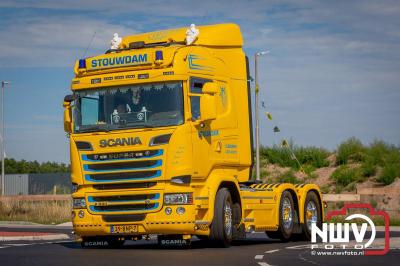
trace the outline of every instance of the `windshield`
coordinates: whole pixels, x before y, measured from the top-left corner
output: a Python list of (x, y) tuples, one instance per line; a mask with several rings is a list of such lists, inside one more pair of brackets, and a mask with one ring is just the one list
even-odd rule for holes
[(182, 82), (164, 82), (162, 83), (153, 83), (103, 88), (80, 91), (75, 92), (76, 100), (76, 106), (74, 110), (75, 125), (73, 130), (77, 133), (100, 131), (105, 131), (128, 128), (160, 127), (178, 125), (183, 123), (183, 101)]

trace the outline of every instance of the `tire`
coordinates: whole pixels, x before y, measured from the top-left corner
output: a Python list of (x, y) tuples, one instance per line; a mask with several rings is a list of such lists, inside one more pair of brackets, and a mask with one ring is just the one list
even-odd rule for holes
[(234, 240), (238, 240), (245, 239), (245, 229), (243, 224), (241, 224), (242, 216), (242, 212), (241, 205), (238, 203), (234, 203), (233, 206), (233, 218), (232, 216), (233, 222), (233, 228), (232, 239)]
[(321, 229), (322, 225), (321, 202), (320, 202), (319, 198), (315, 192), (312, 191), (307, 194), (306, 199), (304, 205), (304, 223), (302, 224), (303, 238), (306, 240), (311, 240), (311, 222), (316, 222), (318, 227)]
[(231, 244), (233, 236), (233, 205), (232, 201), (231, 196), (227, 188), (221, 188), (217, 193), (215, 202), (214, 211), (214, 218), (210, 230), (210, 240), (212, 244), (218, 247), (229, 247)]
[(266, 233), (269, 238), (274, 239), (279, 239), (284, 242), (288, 242), (292, 235), (294, 227), (295, 217), (295, 212), (293, 200), (292, 196), (290, 192), (286, 190), (282, 192), (279, 208), (279, 225), (277, 231), (267, 231)]

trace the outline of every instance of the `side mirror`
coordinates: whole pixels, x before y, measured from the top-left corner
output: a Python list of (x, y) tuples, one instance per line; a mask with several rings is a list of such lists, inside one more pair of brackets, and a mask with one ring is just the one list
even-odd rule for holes
[(66, 95), (64, 98), (63, 106), (66, 107), (71, 105), (71, 104), (75, 99), (73, 95)]
[(66, 107), (64, 110), (64, 131), (68, 133), (71, 133), (72, 131), (72, 122), (71, 109), (70, 107)]
[(75, 101), (74, 100), (74, 96), (72, 95), (68, 95), (64, 97), (63, 108), (64, 106), (64, 131), (68, 133), (71, 133), (72, 131), (72, 121), (71, 102)]
[[(201, 97), (200, 98), (200, 112), (201, 114), (200, 119), (203, 121), (212, 120), (216, 119), (217, 110), (216, 107), (216, 100), (214, 95), (207, 94), (203, 94)], [(204, 86), (203, 88), (203, 93), (204, 93)]]

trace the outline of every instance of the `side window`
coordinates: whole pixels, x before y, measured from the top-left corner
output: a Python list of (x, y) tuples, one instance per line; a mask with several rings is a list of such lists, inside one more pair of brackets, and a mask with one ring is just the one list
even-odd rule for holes
[[(202, 93), (202, 88), (205, 82), (210, 82), (211, 80), (200, 78), (191, 78), (190, 81), (190, 91), (191, 97), (190, 95), (191, 108), (192, 120), (194, 121), (199, 119), (201, 115), (200, 106), (200, 96)], [(197, 95), (192, 95), (194, 94), (199, 94)]]
[(99, 114), (98, 105), (99, 99), (98, 95), (94, 95), (96, 96), (88, 97), (83, 97), (81, 100), (81, 111), (83, 115), (82, 116), (82, 125), (95, 125), (99, 119)]

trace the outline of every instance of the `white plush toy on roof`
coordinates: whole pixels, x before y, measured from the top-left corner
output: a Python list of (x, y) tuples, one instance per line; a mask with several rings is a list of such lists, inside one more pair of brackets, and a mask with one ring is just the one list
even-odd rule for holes
[(110, 48), (114, 50), (119, 49), (119, 47), (122, 41), (122, 38), (118, 36), (118, 33), (114, 33), (113, 38), (111, 41), (111, 46)]
[(197, 38), (199, 35), (199, 31), (200, 30), (196, 29), (195, 24), (191, 24), (189, 29), (186, 32), (186, 43), (187, 45), (191, 45)]

